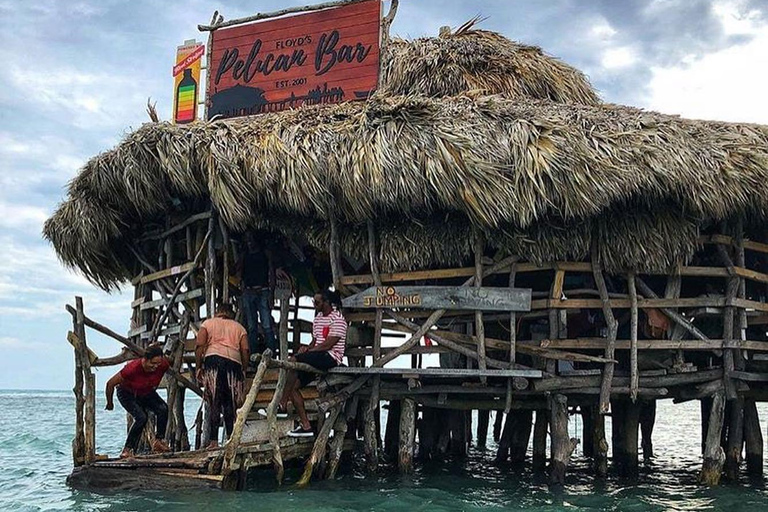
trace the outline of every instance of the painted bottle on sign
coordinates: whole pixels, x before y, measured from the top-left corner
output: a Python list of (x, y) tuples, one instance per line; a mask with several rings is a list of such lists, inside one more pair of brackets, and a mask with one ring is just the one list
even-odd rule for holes
[(197, 111), (196, 107), (197, 89), (198, 85), (192, 75), (192, 69), (184, 69), (182, 78), (177, 87), (177, 99), (175, 120), (179, 124), (184, 124), (189, 123), (195, 120)]

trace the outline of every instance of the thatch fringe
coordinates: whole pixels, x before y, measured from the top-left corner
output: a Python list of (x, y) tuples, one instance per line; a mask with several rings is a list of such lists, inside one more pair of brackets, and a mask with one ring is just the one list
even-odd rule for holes
[[(306, 108), (256, 117), (179, 126), (163, 123), (148, 124), (131, 134), (113, 150), (94, 157), (70, 184), (68, 197), (43, 230), (65, 264), (81, 269), (88, 278), (106, 289), (117, 284), (139, 268), (126, 249), (149, 222), (159, 222), (171, 210), (201, 211), (212, 203), (231, 230), (240, 231), (258, 226), (305, 237), (318, 248), (327, 248), (327, 220), (332, 212), (340, 220), (344, 252), (364, 259), (366, 224), (372, 218), (381, 232), (382, 270), (461, 264), (470, 253), (469, 233), (473, 225), (485, 232), (492, 247), (536, 261), (587, 257), (593, 235), (599, 237), (606, 269), (660, 270), (687, 260), (694, 251), (700, 226), (736, 215), (763, 217), (768, 210), (768, 127), (687, 120), (599, 102), (582, 75), (534, 50), (485, 32), (470, 31), (443, 39), (409, 42), (413, 59), (405, 61), (405, 43), (394, 43), (383, 90), (368, 102)], [(447, 98), (444, 93), (464, 91), (480, 83), (485, 91), (505, 93), (494, 97), (471, 93)], [(551, 68), (535, 79), (520, 70), (526, 66), (537, 72)], [(387, 96), (398, 92), (415, 90), (423, 95)]]

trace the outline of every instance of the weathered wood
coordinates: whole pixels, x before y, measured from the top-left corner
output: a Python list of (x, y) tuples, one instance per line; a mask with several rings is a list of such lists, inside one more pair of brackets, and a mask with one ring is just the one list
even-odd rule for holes
[(209, 212), (203, 212), (191, 216), (182, 222), (163, 231), (153, 232), (148, 233), (139, 238), (137, 242), (153, 240), (159, 240), (164, 239), (177, 232), (190, 226), (196, 222), (208, 219), (212, 213)]
[(543, 473), (546, 468), (547, 457), (546, 450), (546, 442), (549, 420), (549, 411), (545, 409), (537, 409), (535, 412), (535, 421), (533, 435), (533, 446), (532, 459), (533, 471), (536, 473)]
[(531, 299), (531, 291), (527, 289), (484, 287), (471, 287), (465, 286), (393, 286), (371, 287), (366, 290), (346, 298), (342, 302), (343, 306), (349, 308), (397, 308), (406, 307), (426, 309), (436, 309), (496, 311), (530, 311)]
[(723, 466), (725, 459), (725, 454), (721, 445), (721, 434), (723, 426), (723, 421), (725, 405), (725, 394), (721, 391), (713, 395), (711, 410), (709, 414), (704, 454), (703, 466), (698, 480), (704, 485), (713, 486), (718, 485), (720, 481)]
[(229, 255), (230, 243), (229, 230), (220, 215), (218, 219), (219, 230), (222, 236), (222, 297), (221, 299), (223, 303), (229, 303), (229, 277), (230, 273), (229, 266)]
[(318, 465), (325, 455), (327, 445), (331, 431), (341, 410), (343, 409), (343, 403), (333, 407), (330, 411), (328, 418), (325, 419), (316, 439), (310, 456), (306, 463), (302, 476), (296, 485), (299, 487), (303, 487), (309, 484), (313, 475), (316, 465)]
[[(639, 386), (649, 388), (696, 384), (710, 381), (722, 378), (723, 372), (721, 368), (694, 372), (644, 377), (639, 377)], [(554, 391), (578, 388), (583, 388), (599, 386), (602, 379), (595, 376), (570, 376), (568, 377), (551, 377), (533, 382), (533, 388), (538, 391)], [(630, 379), (626, 377), (615, 377), (612, 381), (612, 387), (624, 387), (629, 386)]]
[(278, 485), (281, 485), (284, 477), (284, 466), (283, 459), (280, 447), (280, 432), (277, 421), (277, 413), (278, 407), (283, 396), (287, 380), (287, 373), (285, 369), (281, 369), (279, 373), (277, 384), (271, 400), (267, 409), (267, 419), (269, 426), (269, 438), (273, 448), (273, 464)]
[[(699, 340), (708, 341), (709, 339), (706, 335), (693, 325), (689, 320), (667, 307), (660, 307), (661, 311), (670, 319), (682, 327)], [(635, 279), (637, 287), (638, 287), (643, 295), (656, 300), (658, 297), (648, 285), (640, 278), (636, 277)], [(682, 299), (672, 299), (679, 303)], [(682, 303), (681, 307), (685, 307)], [(680, 275), (683, 275), (682, 270)]]
[(638, 432), (641, 404), (624, 397), (613, 399), (611, 404), (612, 416), (613, 460), (617, 473), (621, 477), (635, 478), (638, 473)]
[(382, 19), (381, 30), (381, 47), (382, 49), (386, 48), (389, 43), (390, 37), (390, 28), (398, 9), (399, 0), (391, 0), (390, 7), (388, 14)]
[(419, 327), (416, 330), (407, 341), (394, 350), (374, 361), (372, 365), (374, 367), (381, 367), (403, 354), (412, 347), (418, 344), (423, 336), (427, 333), (442, 316), (445, 312), (445, 310), (437, 310)]
[(727, 403), (729, 420), (727, 441), (725, 453), (725, 476), (727, 481), (736, 483), (738, 480), (740, 466), (742, 459), (742, 451), (744, 440), (744, 397), (740, 397)]
[(237, 417), (230, 437), (225, 446), (221, 473), (226, 476), (236, 470), (235, 460), (242, 436), (244, 426), (248, 415), (254, 404), (268, 366), (267, 364), (272, 352), (268, 349), (263, 353), (263, 357), (259, 365), (250, 389), (246, 397), (243, 405), (237, 412)]
[(494, 442), (498, 443), (500, 440), (503, 426), (504, 416), (510, 412), (505, 408), (505, 412), (497, 411), (494, 418), (493, 437)]
[(744, 433), (747, 473), (752, 476), (762, 476), (763, 472), (763, 438), (757, 409), (755, 400), (751, 399), (746, 399), (744, 407)]
[[(206, 315), (210, 318), (214, 317), (215, 298), (215, 281), (216, 259), (214, 237), (209, 237), (207, 244), (201, 243), (201, 249), (207, 245), (207, 252), (204, 278), (206, 294)], [(212, 210), (208, 225), (208, 232), (213, 232), (216, 220), (216, 212)]]
[(210, 25), (198, 25), (198, 30), (211, 32), (218, 29), (236, 25), (244, 24), (271, 18), (281, 17), (290, 14), (320, 10), (349, 5), (362, 2), (368, 0), (336, 0), (318, 4), (292, 7), (264, 13), (259, 13), (255, 15), (247, 17), (229, 20), (225, 22), (220, 17), (217, 21), (214, 14), (214, 19)]
[[(593, 276), (601, 297), (603, 314), (608, 328), (608, 334), (605, 351), (605, 358), (612, 361), (614, 359), (615, 343), (617, 337), (618, 323), (615, 318), (610, 305), (610, 300), (604, 278), (602, 268), (601, 258), (598, 247), (596, 242), (593, 243), (591, 254), (592, 260)], [(610, 390), (613, 377), (614, 367), (614, 362), (607, 362), (604, 367), (601, 384), (600, 405), (600, 413), (605, 414), (609, 412), (610, 396)]]
[(398, 467), (401, 474), (409, 474), (413, 472), (413, 464), (415, 433), (415, 401), (411, 398), (404, 398), (401, 402), (401, 408), (399, 434)]
[(571, 455), (578, 442), (576, 439), (569, 439), (568, 430), (568, 421), (567, 398), (563, 395), (556, 394), (549, 398), (550, 409), (551, 443), (550, 484), (555, 485), (564, 485), (567, 467), (569, 463)]
[(605, 433), (605, 416), (600, 413), (599, 403), (590, 406), (590, 411), (593, 429), (592, 434), (592, 443), (594, 448), (593, 467), (595, 474), (598, 478), (603, 478), (607, 476), (608, 460), (608, 451), (609, 447)]
[(640, 418), (639, 419), (641, 432), (643, 459), (647, 461), (654, 457), (652, 437), (656, 414), (656, 400), (649, 400), (647, 401), (642, 401), (641, 404)]
[[(371, 395), (367, 403), (364, 415), (364, 450), (366, 458), (366, 467), (369, 473), (374, 473), (378, 470), (380, 436), (378, 426), (380, 420), (379, 409), (380, 397), (381, 377), (377, 375), (373, 378), (371, 386), (372, 390)], [(375, 285), (381, 286), (378, 261), (378, 242), (374, 224), (369, 219), (367, 226), (369, 257), (369, 262)], [(374, 334), (372, 346), (372, 352), (373, 360), (378, 360), (382, 357), (381, 343), (383, 319), (383, 311), (377, 308), (374, 321)]]
[(477, 438), (476, 445), (478, 450), (485, 450), (487, 446), (487, 440), (490, 417), (490, 411), (486, 410), (478, 411), (478, 417)]
[[(179, 303), (204, 296), (204, 291), (201, 287), (190, 291), (178, 294), (174, 299), (174, 303)], [(150, 301), (144, 301), (139, 305), (139, 309), (142, 311), (154, 309), (162, 306), (166, 306), (170, 303), (168, 298), (163, 298)]]
[(533, 409), (517, 410), (513, 415), (517, 418), (512, 433), (509, 449), (510, 462), (517, 464), (525, 461), (533, 425)]
[[(485, 328), (482, 309), (476, 309), (474, 315), (474, 325), (476, 341), (476, 348), (478, 355), (478, 367), (481, 371), (487, 369), (486, 357), (485, 334)], [(482, 233), (475, 229), (474, 238), (474, 251), (475, 265), (474, 288), (479, 294), (482, 290), (484, 241)], [(488, 380), (484, 377), (481, 377), (481, 383), (485, 384)], [(503, 309), (515, 309), (514, 307)]]
[(384, 450), (387, 461), (393, 462), (398, 458), (399, 444), (399, 430), (401, 407), (401, 399), (389, 401), (386, 427), (385, 427)]
[(444, 378), (477, 377), (481, 376), (490, 377), (510, 377), (539, 378), (543, 376), (541, 370), (500, 370), (496, 369), (486, 370), (451, 368), (389, 368), (367, 367), (343, 367), (339, 366), (328, 371), (329, 374), (376, 375), (392, 375), (403, 376)]
[[(503, 412), (505, 405), (502, 400), (479, 399), (474, 400), (460, 399), (447, 396), (445, 400), (441, 400), (433, 396), (425, 395), (414, 395), (413, 397), (416, 402), (425, 406), (441, 409), (462, 410), (494, 410)], [(514, 400), (512, 406), (512, 411), (526, 409), (532, 409), (547, 408), (547, 402), (539, 398), (529, 399), (524, 400)], [(384, 395), (384, 390), (381, 394)]]
[(341, 290), (341, 279), (343, 275), (337, 219), (335, 215), (332, 212), (329, 216), (330, 233), (329, 252), (334, 288), (337, 290)]
[(638, 311), (636, 286), (634, 273), (630, 273), (627, 280), (629, 293), (631, 302), (631, 318), (630, 335), (631, 339), (630, 358), (630, 386), (632, 390), (631, 394), (631, 398), (633, 402), (637, 399), (639, 384), (638, 355), (637, 349), (638, 333), (638, 319), (639, 315)]
[(327, 479), (334, 479), (338, 469), (344, 445), (345, 436), (348, 429), (348, 423), (346, 418), (340, 414), (336, 421), (334, 428), (334, 434), (333, 438), (330, 442), (329, 455), (329, 462), (327, 467), (326, 476)]

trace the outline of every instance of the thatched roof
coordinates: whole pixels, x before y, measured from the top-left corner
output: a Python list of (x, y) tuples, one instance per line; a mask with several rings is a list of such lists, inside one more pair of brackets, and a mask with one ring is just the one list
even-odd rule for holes
[(691, 257), (701, 226), (737, 215), (763, 218), (768, 208), (768, 127), (686, 120), (630, 108), (601, 104), (581, 73), (529, 47), (520, 46), (488, 32), (470, 32), (454, 37), (394, 43), (391, 60), (384, 66), (382, 91), (368, 102), (309, 108), (255, 117), (182, 126), (160, 123), (145, 124), (114, 149), (91, 159), (70, 185), (68, 196), (44, 228), (63, 263), (81, 269), (90, 280), (108, 289), (131, 276), (139, 268), (128, 248), (146, 224), (181, 206), (197, 212), (211, 201), (230, 228), (269, 227), (289, 234), (300, 232), (319, 247), (327, 247), (329, 215), (340, 220), (344, 252), (365, 260), (365, 221), (373, 219), (382, 235), (381, 254), (385, 270), (459, 264), (470, 254), (472, 225), (485, 231), (489, 246), (533, 260), (582, 259), (596, 236), (608, 269), (662, 270)]

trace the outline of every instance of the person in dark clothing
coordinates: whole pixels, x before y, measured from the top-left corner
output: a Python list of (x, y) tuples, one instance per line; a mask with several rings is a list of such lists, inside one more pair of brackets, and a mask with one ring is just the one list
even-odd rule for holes
[(161, 453), (170, 451), (169, 447), (164, 440), (167, 423), (168, 411), (167, 405), (158, 394), (156, 390), (170, 365), (167, 359), (163, 356), (162, 349), (158, 344), (148, 347), (143, 357), (130, 362), (119, 372), (109, 379), (106, 385), (106, 410), (114, 410), (113, 395), (117, 387), (117, 397), (122, 406), (133, 418), (133, 424), (130, 429), (120, 458), (126, 458), (134, 455), (143, 432), (148, 420), (148, 412), (154, 413), (156, 420), (156, 430), (155, 439), (152, 445), (152, 452)]
[(248, 336), (249, 349), (251, 353), (260, 353), (258, 338), (260, 320), (264, 334), (266, 346), (276, 353), (277, 346), (271, 313), (275, 280), (275, 271), (270, 250), (257, 245), (253, 236), (249, 235), (246, 239), (247, 250), (243, 257), (241, 264), (242, 280), (242, 305)]

